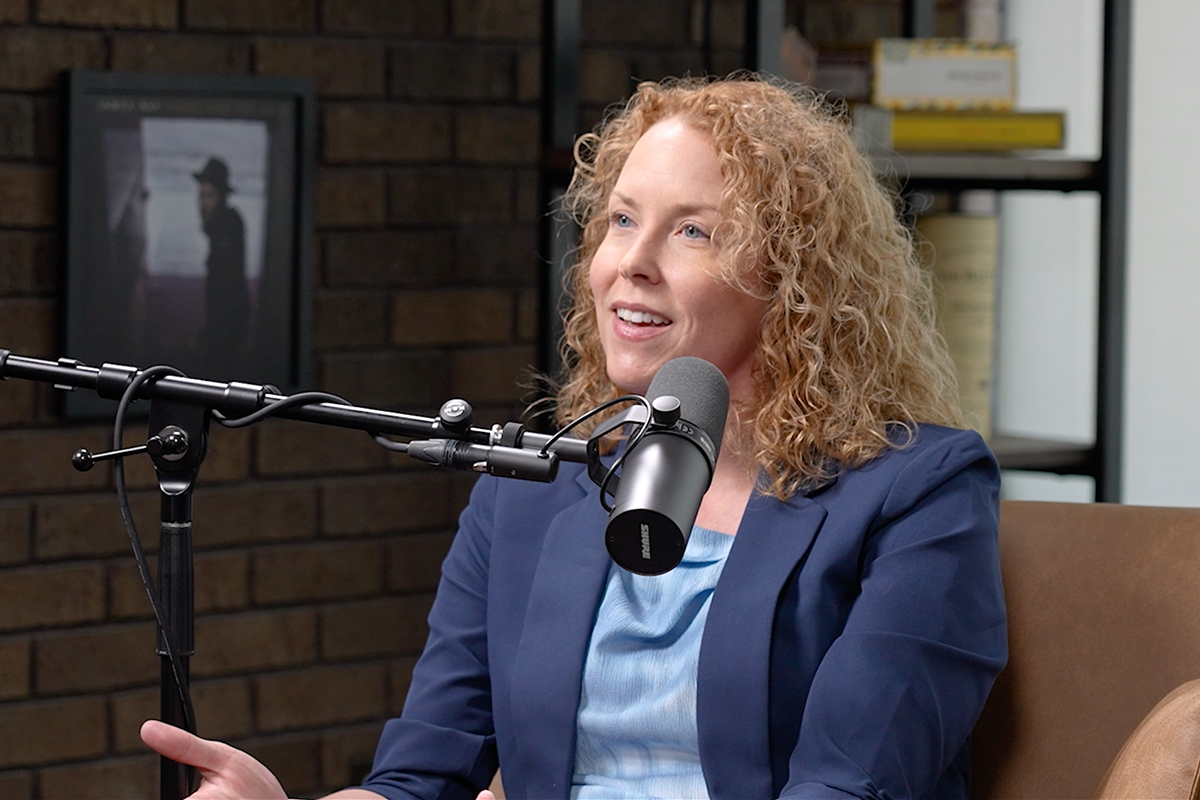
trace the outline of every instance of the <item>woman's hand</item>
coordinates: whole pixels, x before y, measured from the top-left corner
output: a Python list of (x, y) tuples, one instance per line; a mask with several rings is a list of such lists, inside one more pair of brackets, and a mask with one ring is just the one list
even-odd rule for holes
[(148, 720), (141, 726), (140, 737), (150, 748), (172, 760), (195, 767), (201, 773), (202, 781), (197, 791), (190, 796), (190, 800), (286, 800), (287, 795), (273, 774), (265, 766), (249, 755), (227, 744), (200, 738), (181, 729), (155, 720)]

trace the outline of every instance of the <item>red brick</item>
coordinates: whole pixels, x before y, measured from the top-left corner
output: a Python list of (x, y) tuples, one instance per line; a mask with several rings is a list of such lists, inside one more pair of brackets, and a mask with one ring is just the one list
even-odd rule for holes
[(55, 318), (53, 301), (40, 299), (0, 299), (0, 341), (6, 342), (6, 349), (24, 356), (46, 358), (53, 354), (55, 335)]
[(56, 177), (53, 169), (41, 166), (17, 164), (0, 165), (0, 225), (19, 227), (50, 227), (56, 222)]
[(372, 36), (392, 36), (396, 35), (435, 38), (444, 36), (448, 28), (444, 0), (408, 0), (402, 3), (391, 0), (339, 0), (339, 2), (325, 2), (322, 9), (323, 29), (328, 32), (366, 34)]
[(391, 343), (402, 345), (497, 343), (509, 341), (513, 331), (513, 296), (507, 291), (496, 289), (449, 289), (451, 290), (403, 292), (395, 295)]
[(31, 691), (31, 648), (29, 639), (17, 638), (0, 639), (0, 700), (11, 700), (27, 697)]
[(0, 771), (0, 797), (10, 800), (34, 799), (34, 787), (33, 772), (25, 770), (15, 770), (11, 771)]
[(105, 68), (105, 50), (103, 34), (49, 29), (12, 28), (0, 30), (0, 89), (15, 90), (46, 90), (59, 88), (61, 70), (65, 69), (98, 70)]
[[(0, 381), (0, 427), (6, 427), (28, 425), (36, 419), (36, 392), (36, 383), (20, 380)], [(4, 563), (4, 545), (0, 542), (0, 563)]]
[(301, 76), (311, 78), (319, 95), (325, 97), (379, 97), (385, 94), (386, 69), (385, 50), (381, 45), (350, 41), (307, 39), (259, 39), (256, 44), (256, 72), (265, 75)]
[(103, 696), (54, 700), (0, 704), (0, 768), (36, 765), (67, 760), (93, 758), (104, 754), (107, 746), (107, 723), (106, 702)]
[(194, 560), (195, 580), (195, 606), (198, 613), (243, 609), (249, 605), (250, 587), (250, 559), (248, 553), (224, 551), (212, 553), (197, 553)]
[(273, 0), (269, 2), (246, 2), (242, 0), (206, 0), (202, 2), (188, 2), (184, 8), (184, 19), (186, 28), (223, 30), (310, 32), (316, 29), (316, 0)]
[(243, 480), (249, 476), (250, 450), (250, 443), (254, 435), (249, 428), (227, 428), (214, 424), (209, 432), (208, 450), (200, 471), (198, 485), (205, 486)]
[[(453, 33), (456, 37), (494, 39), (515, 39), (535, 42), (541, 35), (541, 6), (539, 0), (452, 0)], [(634, 14), (626, 20), (639, 19), (640, 15)]]
[(0, 502), (0, 565), (20, 564), (29, 561), (32, 523), (31, 511), (28, 505), (8, 502)]
[[(426, 416), (431, 406), (433, 411), (448, 399), (445, 362), (441, 354), (426, 352), (383, 352), (362, 354), (350, 353), (329, 355), (321, 359), (322, 381), (328, 390), (362, 406), (394, 410)], [(365, 446), (353, 439), (343, 440), (342, 447), (348, 442), (353, 447)], [(358, 433), (368, 445), (372, 440), (364, 434)]]
[(518, 170), (517, 176), (516, 195), (514, 218), (518, 222), (537, 225), (545, 213), (551, 213), (552, 209), (543, 206), (540, 191), (540, 183), (537, 171), (530, 169)]
[[(357, 472), (381, 468), (385, 461), (385, 452), (360, 430), (280, 421), (262, 426), (258, 432), (259, 437), (255, 466), (256, 472), (261, 475), (327, 474), (331, 472)], [(328, 390), (341, 395), (356, 403), (361, 403), (361, 397), (343, 392), (344, 387), (328, 386)], [(312, 507), (306, 502), (304, 523), (310, 522), (307, 513)]]
[(187, 34), (119, 34), (112, 36), (112, 65), (115, 70), (143, 72), (181, 72), (232, 75), (249, 73), (251, 64), (251, 46), (244, 38), (209, 35), (201, 37)]
[[(56, 161), (59, 157), (60, 133), (60, 115), (61, 105), (58, 97), (36, 96), (34, 100), (34, 109), (35, 159), (42, 161)], [(46, 264), (46, 268), (53, 268), (55, 264)]]
[(327, 659), (353, 659), (377, 656), (414, 655), (422, 650), (428, 634), (427, 618), (432, 602), (432, 595), (411, 595), (327, 606), (321, 610), (321, 644), (322, 656)]
[(317, 650), (315, 613), (310, 609), (246, 613), (199, 618), (196, 623), (196, 654), (192, 662), (192, 673), (198, 677), (247, 672), (298, 666), (310, 663), (315, 659)]
[(156, 796), (159, 791), (159, 758), (152, 754), (126, 758), (60, 766), (42, 770), (39, 775), (39, 783), (43, 800), (112, 800), (116, 798), (142, 798)]
[[(36, 233), (12, 231), (0, 232), (0, 294), (24, 294), (53, 292), (57, 285), (57, 249), (54, 235), (49, 233)], [(4, 347), (11, 349), (7, 342)]]
[(32, 158), (34, 154), (34, 123), (33, 98), (26, 96), (0, 96), (0, 157), (9, 158)]
[[(198, 734), (206, 738), (225, 740), (248, 735), (252, 729), (250, 684), (245, 678), (193, 681), (190, 686)], [(113, 747), (116, 753), (142, 753), (147, 749), (138, 735), (141, 724), (148, 719), (161, 718), (160, 690), (151, 687), (112, 694), (113, 736)]]
[[(0, 22), (23, 23), (28, 21), (29, 7), (27, 0), (0, 0)], [(0, 797), (9, 797), (10, 795), (0, 792)]]
[[(711, 30), (714, 46), (736, 49), (742, 55), (741, 51), (744, 46), (745, 22), (745, 12), (743, 0), (715, 0), (712, 5), (712, 17)], [(810, 3), (808, 9), (812, 8), (816, 4)], [(702, 43), (696, 39), (695, 44)]]
[(113, 28), (174, 28), (177, 24), (178, 0), (111, 0), (101, 3), (90, 0), (39, 0), (36, 6), (36, 21), (41, 24)]
[(381, 231), (331, 234), (325, 237), (324, 272), (325, 283), (332, 287), (426, 286), (452, 271), (453, 255), (453, 239), (442, 231)]
[(239, 748), (244, 750), (268, 767), (291, 797), (308, 797), (327, 793), (319, 790), (320, 786), (319, 770), (320, 764), (320, 736), (316, 733), (284, 734), (284, 735), (235, 743)]
[(255, 680), (255, 708), (259, 729), (268, 732), (359, 721), (377, 716), (385, 705), (385, 670), (383, 664), (354, 664), (322, 667), (265, 676)]
[(451, 533), (439, 532), (400, 535), (390, 540), (388, 550), (387, 586), (390, 591), (407, 592), (423, 590), (430, 591), (436, 588), (440, 579), (441, 565), (447, 553), (453, 538)]
[(323, 228), (340, 227), (380, 227), (386, 220), (386, 189), (383, 174), (377, 170), (324, 168), (318, 171), (316, 186), (316, 225)]
[(436, 225), (474, 223), (505, 223), (513, 220), (514, 184), (512, 171), (503, 169), (454, 168), (410, 168), (391, 174), (389, 182), (389, 214), (391, 222), (408, 225)]
[[(326, 785), (339, 787), (359, 785), (369, 772), (382, 727), (382, 723), (375, 722), (327, 731), (322, 735), (321, 750), (322, 778)], [(378, 713), (384, 709), (382, 705), (374, 711)]]
[(462, 285), (497, 284), (531, 286), (535, 284), (540, 263), (537, 253), (536, 231), (533, 226), (515, 226), (510, 230), (464, 231), (456, 234), (454, 256), (456, 282)]
[(313, 341), (314, 347), (323, 350), (335, 348), (381, 346), (387, 343), (388, 337), (390, 302), (385, 294), (362, 292), (322, 292), (315, 297)]
[(328, 162), (356, 163), (390, 162), (403, 163), (449, 160), (452, 152), (451, 117), (447, 110), (433, 107), (412, 107), (399, 105), (339, 103), (326, 106), (323, 116), (323, 156)]
[(477, 45), (473, 46), (458, 42), (414, 42), (402, 44), (393, 49), (390, 65), (392, 95), (404, 99), (431, 100), (484, 100), (501, 101), (514, 99), (515, 93), (516, 54), (511, 48)]
[(345, 479), (326, 483), (323, 490), (322, 519), (324, 531), (334, 535), (352, 535), (373, 534), (451, 525), (454, 515), (449, 506), (450, 481), (447, 473), (432, 468), (424, 472), (378, 478), (351, 480)]
[(528, 342), (536, 339), (541, 326), (539, 296), (535, 290), (530, 289), (519, 291), (518, 297), (516, 321), (517, 339), (523, 342)]
[(161, 667), (160, 657), (156, 653), (156, 633), (154, 624), (138, 623), (102, 626), (37, 636), (34, 645), (34, 669), (36, 688), (39, 694), (53, 694), (124, 687), (152, 681), (158, 677)]
[(530, 382), (531, 369), (536, 362), (536, 353), (532, 347), (516, 346), (496, 349), (461, 351), (453, 354), (453, 394), (470, 398), (477, 402), (515, 402), (520, 400), (526, 392), (522, 385)]
[(542, 61), (540, 48), (522, 48), (518, 55), (516, 79), (516, 98), (519, 103), (530, 103), (538, 101), (541, 96), (541, 73)]
[[(238, 610), (249, 606), (249, 554), (237, 551), (224, 551), (212, 553), (196, 553), (193, 560), (194, 580), (194, 606), (198, 613)], [(109, 615), (115, 619), (152, 618), (152, 610), (138, 570), (132, 558), (109, 565)], [(152, 556), (147, 559), (151, 576), (157, 581), (157, 558)]]
[[(247, 543), (293, 540), (313, 538), (316, 531), (316, 503), (313, 487), (306, 484), (263, 484), (197, 491), (194, 500), (194, 532), (196, 547), (199, 549)], [(258, 453), (260, 461), (274, 448), (275, 425), (267, 425), (260, 429)], [(318, 428), (308, 425), (309, 431)]]
[(533, 108), (496, 107), (492, 108), (465, 108), (456, 112), (456, 135), (455, 155), (459, 161), (466, 163), (491, 164), (536, 164), (539, 156), (539, 123), (538, 112)]
[[(685, 45), (688, 41), (690, 0), (661, 0), (655, 3), (645, 3), (638, 0), (607, 0), (607, 2), (583, 4), (582, 28), (585, 44), (601, 43), (642, 44), (662, 48)], [(629, 24), (636, 19), (638, 24)]]
[(99, 620), (104, 614), (104, 584), (103, 565), (94, 563), (60, 565), (18, 568), (0, 571), (0, 630), (12, 630), (44, 626), (59, 626)]
[(579, 88), (580, 100), (585, 103), (608, 104), (619, 100), (630, 93), (635, 83), (634, 75), (635, 71), (631, 60), (626, 53), (609, 50), (586, 50), (580, 53)]
[(259, 550), (254, 557), (254, 600), (257, 605), (264, 605), (365, 596), (379, 593), (383, 584), (384, 546), (377, 542), (339, 542), (335, 543), (285, 546)]
[[(116, 498), (110, 492), (103, 495), (85, 495), (74, 497), (48, 499), (36, 505), (37, 526), (34, 538), (34, 551), (40, 560), (90, 556), (122, 555), (130, 552), (131, 547)], [(157, 535), (160, 500), (158, 493), (130, 493), (131, 511), (144, 539), (157, 541)]]

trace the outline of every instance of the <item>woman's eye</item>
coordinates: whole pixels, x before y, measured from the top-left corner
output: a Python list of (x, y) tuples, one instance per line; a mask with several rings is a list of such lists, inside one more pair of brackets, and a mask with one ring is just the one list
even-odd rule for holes
[(620, 212), (617, 212), (611, 215), (611, 224), (615, 227), (629, 227), (632, 223), (632, 222), (628, 215)]
[(707, 234), (698, 225), (688, 223), (681, 228), (681, 232), (685, 238), (692, 239), (699, 239), (706, 238)]

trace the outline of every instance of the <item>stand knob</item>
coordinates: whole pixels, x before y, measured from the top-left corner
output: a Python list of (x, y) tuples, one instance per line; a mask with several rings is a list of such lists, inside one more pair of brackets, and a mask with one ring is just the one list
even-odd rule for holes
[(96, 454), (86, 449), (80, 449), (72, 455), (72, 464), (75, 469), (82, 472), (90, 470), (97, 461), (116, 459), (131, 455), (146, 453), (152, 456), (162, 456), (170, 460), (176, 460), (186, 453), (189, 444), (186, 432), (176, 426), (169, 426), (157, 435), (150, 437), (144, 445)]
[(464, 434), (470, 429), (473, 419), (473, 409), (467, 401), (459, 399), (451, 399), (442, 405), (438, 414), (438, 419), (443, 429), (454, 434)]

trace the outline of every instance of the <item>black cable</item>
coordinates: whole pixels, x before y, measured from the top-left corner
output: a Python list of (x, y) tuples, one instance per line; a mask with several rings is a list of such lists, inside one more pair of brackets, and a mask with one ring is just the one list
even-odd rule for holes
[(626, 444), (626, 446), (607, 471), (599, 486), (600, 490), (600, 502), (605, 511), (611, 513), (612, 509), (605, 498), (610, 483), (618, 467), (622, 465), (627, 455), (645, 434), (651, 423), (653, 416), (653, 409), (649, 399), (639, 395), (624, 395), (605, 402), (576, 418), (548, 438), (541, 448), (540, 455), (547, 455), (549, 446), (575, 427), (599, 413), (619, 403), (626, 402), (638, 402), (646, 409), (646, 418)]
[(328, 393), (312, 391), (294, 394), (255, 411), (243, 417), (231, 419), (213, 409), (212, 416), (222, 427), (235, 428), (249, 426), (291, 407), (322, 402), (329, 402), (344, 405), (350, 405), (349, 401), (339, 396)]
[[(149, 570), (144, 551), (134, 523), (124, 476), (123, 457), (119, 457), (115, 459), (114, 472), (119, 505), (141, 579), (146, 590), (158, 626), (163, 632), (162, 640), (180, 696), (184, 717), (185, 729), (194, 734), (196, 730), (195, 717), (187, 682), (177, 656), (171, 644), (172, 636), (157, 596), (157, 591)], [(113, 450), (120, 450), (123, 446), (123, 431), (125, 416), (137, 390), (149, 380), (166, 375), (184, 375), (181, 371), (169, 366), (154, 366), (140, 372), (127, 387), (120, 401), (114, 421), (113, 436)]]

